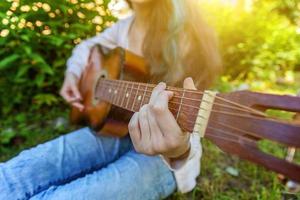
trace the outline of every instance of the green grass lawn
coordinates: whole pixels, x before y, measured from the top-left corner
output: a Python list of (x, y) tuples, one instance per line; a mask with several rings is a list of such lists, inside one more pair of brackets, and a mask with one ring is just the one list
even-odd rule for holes
[[(284, 187), (277, 178), (276, 174), (266, 170), (263, 168), (249, 162), (242, 160), (235, 156), (229, 155), (223, 152), (210, 142), (204, 139), (202, 143), (203, 145), (203, 155), (201, 163), (201, 174), (198, 179), (197, 187), (193, 191), (188, 194), (184, 195), (176, 193), (167, 199), (171, 200), (192, 199), (213, 199), (224, 200), (241, 199), (245, 200), (249, 199), (276, 200), (282, 199), (282, 195), (285, 191)], [(48, 109), (40, 110), (28, 113), (20, 113), (0, 120), (1, 121), (0, 132), (1, 136), (0, 151), (0, 162), (3, 162), (18, 154), (22, 150), (44, 142), (77, 128), (69, 126), (61, 122), (67, 122), (67, 110), (60, 108)], [(277, 155), (283, 155), (284, 151), (281, 147), (277, 147), (270, 150)]]

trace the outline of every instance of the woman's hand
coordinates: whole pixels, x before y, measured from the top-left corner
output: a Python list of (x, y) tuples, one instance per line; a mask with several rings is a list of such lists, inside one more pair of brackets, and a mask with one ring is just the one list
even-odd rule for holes
[[(164, 90), (166, 89), (166, 83), (159, 83), (154, 89), (151, 96), (149, 103), (143, 106), (140, 111), (135, 113), (131, 119), (129, 123), (129, 132), (134, 146), (137, 152), (143, 153), (149, 155), (154, 155), (161, 154), (166, 157), (171, 159), (175, 159), (187, 154), (190, 148), (189, 134), (183, 133), (181, 129), (177, 123), (174, 117), (168, 108), (168, 101), (173, 97), (173, 92)], [(193, 81), (190, 77), (184, 80), (184, 88), (189, 89), (195, 89)]]
[(66, 73), (62, 88), (61, 87), (60, 94), (68, 103), (69, 103), (80, 110), (81, 111), (85, 108), (81, 102), (82, 98), (78, 88), (78, 82), (79, 80), (77, 76), (72, 73)]

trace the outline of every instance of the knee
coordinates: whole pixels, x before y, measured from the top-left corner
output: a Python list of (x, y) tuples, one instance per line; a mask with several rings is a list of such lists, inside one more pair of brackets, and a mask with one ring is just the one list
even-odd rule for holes
[(127, 179), (131, 182), (127, 184), (135, 184), (144, 191), (144, 199), (160, 199), (164, 198), (168, 196), (175, 191), (176, 187), (176, 182), (173, 174), (170, 170), (165, 164), (159, 156), (148, 156), (143, 154), (139, 154), (133, 151), (130, 151), (121, 158), (127, 163), (122, 164), (123, 170), (128, 172), (132, 172), (132, 176), (131, 179)]

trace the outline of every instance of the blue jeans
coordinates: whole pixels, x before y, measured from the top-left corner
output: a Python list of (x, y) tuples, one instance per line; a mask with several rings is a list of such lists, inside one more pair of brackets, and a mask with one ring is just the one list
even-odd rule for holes
[(83, 199), (92, 200), (96, 199), (107, 200), (134, 200), (161, 199), (166, 197), (172, 193), (176, 187), (176, 183), (173, 174), (158, 156), (153, 157), (140, 154), (134, 151), (130, 138), (128, 136), (120, 139), (111, 137), (97, 136), (88, 128), (83, 128), (28, 150), (23, 151), (16, 157), (4, 163), (0, 163), (0, 199), (6, 200), (29, 199), (45, 199), (66, 200), (70, 199), (74, 200)]

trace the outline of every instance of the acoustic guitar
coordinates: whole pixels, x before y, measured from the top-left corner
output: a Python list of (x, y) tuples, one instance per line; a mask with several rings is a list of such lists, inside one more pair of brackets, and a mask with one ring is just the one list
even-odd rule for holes
[[(262, 151), (257, 144), (262, 140), (268, 140), (291, 147), (300, 148), (300, 122), (287, 121), (268, 116), (265, 112), (268, 109), (282, 110), (296, 113), (300, 113), (300, 98), (295, 96), (266, 94), (247, 91), (240, 91), (228, 93), (218, 93), (208, 90), (202, 91), (185, 89), (167, 86), (167, 90), (174, 92), (174, 96), (169, 102), (169, 108), (182, 130), (191, 133), (198, 133), (212, 142), (225, 152), (237, 155), (242, 158), (263, 166), (300, 183), (300, 166)], [(71, 121), (77, 124), (86, 123), (100, 133), (121, 137), (128, 134), (127, 125), (133, 113), (138, 111), (143, 105), (148, 103), (153, 89), (156, 85), (144, 83), (149, 79), (148, 67), (143, 58), (121, 48), (108, 50), (98, 45), (91, 49), (87, 65), (79, 83), (79, 88), (82, 95), (85, 108), (83, 112), (73, 107), (71, 113)]]

